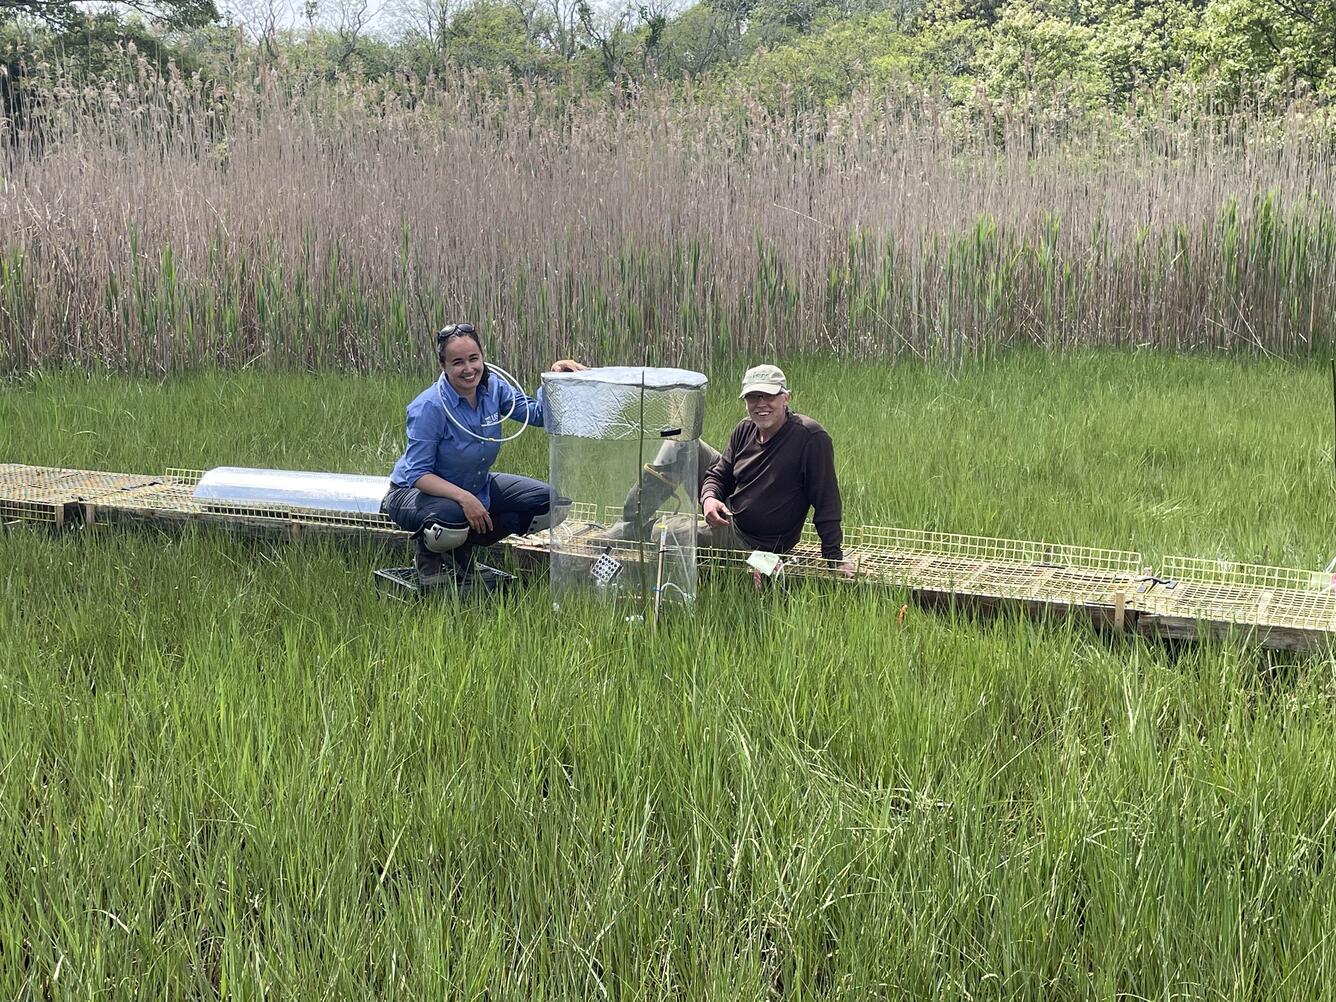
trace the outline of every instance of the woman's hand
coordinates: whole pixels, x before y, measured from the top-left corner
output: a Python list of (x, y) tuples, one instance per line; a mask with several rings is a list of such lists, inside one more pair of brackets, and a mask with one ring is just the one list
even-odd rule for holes
[(562, 359), (554, 362), (550, 371), (561, 372), (574, 372), (587, 370), (588, 366), (571, 359)]
[(476, 496), (467, 492), (458, 502), (471, 529), (481, 535), (492, 531), (493, 527), (492, 521), (489, 513)]

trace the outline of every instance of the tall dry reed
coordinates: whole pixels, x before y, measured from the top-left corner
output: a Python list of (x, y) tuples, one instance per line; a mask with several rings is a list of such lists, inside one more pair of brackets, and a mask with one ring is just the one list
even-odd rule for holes
[(720, 103), (658, 93), (628, 106), (596, 101), (562, 105), (551, 91), (517, 89), (488, 96), (464, 80), (309, 83), (272, 70), (243, 68), (223, 87), (141, 72), (133, 85), (95, 89), (53, 83), (37, 128), (9, 129), (0, 162), (0, 368), (11, 371), (63, 364), (152, 372), (215, 364), (374, 369), (424, 363), (431, 329), (456, 318), (484, 322), (495, 352), (524, 369), (570, 351), (599, 362), (688, 362), (812, 350), (862, 357), (967, 357), (1012, 345), (1126, 345), (1302, 354), (1328, 347), (1336, 288), (1335, 168), (1320, 134), (1301, 119), (1156, 111), (1070, 123), (1027, 108), (981, 109), (968, 120), (918, 93), (884, 95), (826, 111), (774, 115), (736, 96)]

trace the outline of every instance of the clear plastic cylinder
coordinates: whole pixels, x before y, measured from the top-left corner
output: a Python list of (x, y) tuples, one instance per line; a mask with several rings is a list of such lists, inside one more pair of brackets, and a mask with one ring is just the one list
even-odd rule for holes
[(642, 614), (693, 603), (697, 584), (697, 534), (699, 511), (699, 445), (704, 413), (706, 376), (686, 369), (611, 367), (572, 373), (544, 373), (544, 424), (549, 436), (550, 479), (554, 492), (553, 505), (565, 518), (551, 533), (550, 568), (554, 605), (589, 600), (620, 600)]

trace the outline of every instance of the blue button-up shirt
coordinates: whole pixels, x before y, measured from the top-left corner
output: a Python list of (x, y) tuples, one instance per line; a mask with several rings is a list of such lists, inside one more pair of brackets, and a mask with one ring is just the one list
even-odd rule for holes
[(391, 472), (391, 480), (394, 486), (411, 487), (423, 474), (432, 473), (475, 495), (486, 508), (490, 504), (488, 475), (500, 449), (500, 442), (481, 441), (466, 434), (447, 417), (444, 408), (449, 406), (451, 416), (461, 425), (483, 438), (500, 438), (504, 434), (501, 419), (510, 412), (510, 419), (539, 427), (543, 424), (541, 388), (536, 400), (516, 390), (492, 372), (476, 392), (477, 407), (472, 407), (458, 395), (443, 374), (436, 383), (419, 394), (407, 407), (407, 447)]

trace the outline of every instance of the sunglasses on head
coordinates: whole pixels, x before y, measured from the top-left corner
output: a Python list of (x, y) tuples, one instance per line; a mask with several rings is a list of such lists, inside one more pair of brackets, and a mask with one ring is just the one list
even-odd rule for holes
[(437, 332), (436, 340), (438, 345), (442, 344), (452, 338), (458, 336), (468, 336), (476, 334), (476, 327), (470, 323), (459, 323), (447, 325)]

